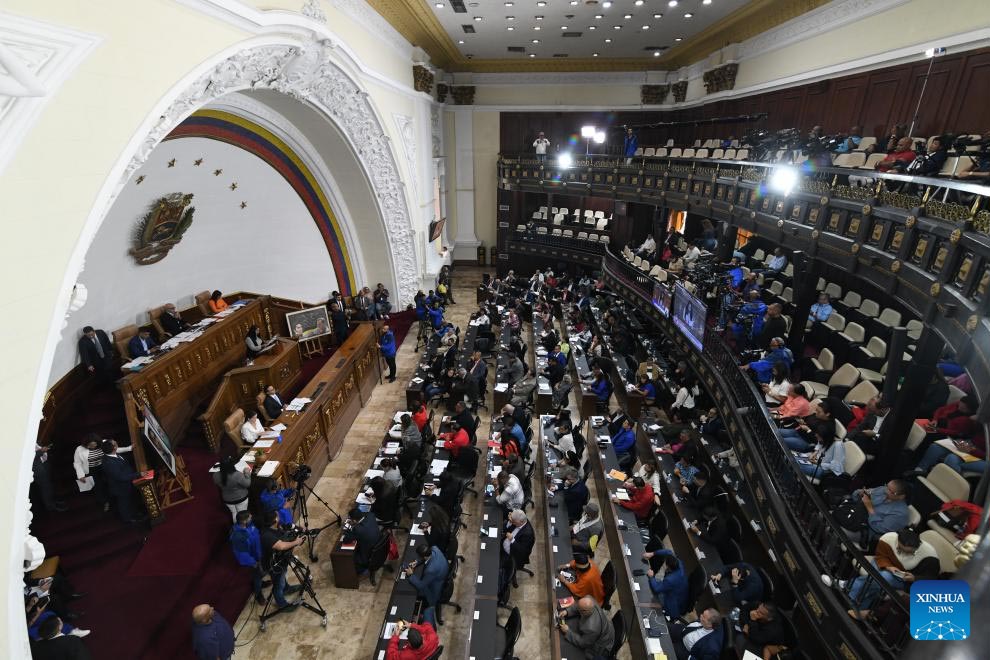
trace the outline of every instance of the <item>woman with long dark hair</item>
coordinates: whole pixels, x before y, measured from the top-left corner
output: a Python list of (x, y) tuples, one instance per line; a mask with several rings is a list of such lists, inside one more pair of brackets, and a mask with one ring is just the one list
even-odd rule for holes
[(251, 481), (251, 467), (247, 464), (241, 473), (236, 470), (238, 459), (233, 456), (227, 456), (221, 459), (219, 466), (219, 471), (213, 473), (213, 480), (220, 489), (223, 502), (230, 512), (235, 523), (238, 511), (248, 510), (248, 494)]
[(253, 359), (259, 355), (265, 343), (260, 334), (260, 328), (256, 325), (252, 325), (249, 330), (245, 338), (245, 342), (247, 349), (247, 353), (248, 357)]

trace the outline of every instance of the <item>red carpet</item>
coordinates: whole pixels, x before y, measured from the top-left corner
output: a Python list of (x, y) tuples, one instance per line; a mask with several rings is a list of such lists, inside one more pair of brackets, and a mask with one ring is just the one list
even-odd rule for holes
[(403, 341), (411, 326), (417, 322), (414, 309), (391, 314), (389, 324), (396, 338), (396, 346), (401, 346)]
[[(65, 427), (55, 430), (58, 442), (51, 452), (53, 482), (59, 499), (63, 499), (70, 510), (56, 514), (37, 513), (31, 530), (45, 545), (48, 556), (61, 556), (61, 564), (77, 590), (87, 595), (73, 604), (73, 610), (84, 613), (76, 624), (93, 632), (83, 640), (95, 660), (191, 660), (190, 612), (195, 605), (208, 602), (232, 623), (250, 597), (250, 571), (237, 565), (227, 542), (231, 521), (208, 472), (217, 456), (207, 450), (198, 424), (192, 424), (178, 451), (185, 461), (192, 481), (194, 498), (166, 510), (166, 521), (153, 529), (125, 527), (112, 514), (104, 514), (91, 495), (76, 493), (71, 465), (72, 453), (79, 439), (90, 431), (125, 442), (127, 437), (120, 394), (111, 386), (94, 393)], [(301, 383), (307, 383), (330, 356), (303, 362)]]

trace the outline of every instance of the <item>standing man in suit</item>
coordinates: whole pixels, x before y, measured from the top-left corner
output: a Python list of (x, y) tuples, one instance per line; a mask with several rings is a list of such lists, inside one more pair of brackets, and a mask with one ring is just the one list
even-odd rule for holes
[(268, 385), (265, 391), (266, 395), (263, 404), (265, 411), (270, 419), (274, 420), (278, 418), (282, 411), (283, 405), (284, 405), (273, 385)]
[(163, 329), (169, 334), (173, 336), (177, 335), (189, 329), (189, 324), (183, 321), (178, 313), (174, 304), (169, 303), (165, 305), (159, 320)]
[(347, 524), (344, 530), (343, 537), (346, 542), (356, 541), (357, 545), (354, 551), (354, 561), (357, 574), (362, 575), (368, 572), (372, 551), (379, 542), (381, 533), (374, 515), (369, 515), (356, 507), (349, 512)]
[(110, 380), (113, 359), (113, 346), (104, 330), (96, 330), (91, 326), (84, 326), (83, 334), (78, 343), (80, 357), (89, 374), (93, 375), (102, 380)]
[[(440, 604), (443, 588), (450, 570), (442, 550), (435, 546), (431, 547), (428, 543), (421, 541), (415, 546), (418, 559), (412, 562), (404, 569), (408, 580), (416, 590), (418, 595), (425, 603), (424, 620), (429, 621), (435, 616), (436, 621), (442, 624), (442, 617), (440, 613)], [(424, 567), (419, 576), (415, 571), (418, 566)]]
[[(513, 559), (516, 570), (522, 569), (528, 564), (535, 541), (535, 534), (532, 526), (528, 520), (525, 512), (519, 509), (515, 509), (509, 513), (507, 526), (502, 544), (502, 551)], [(519, 588), (513, 574), (513, 588)]]
[(128, 350), (129, 354), (132, 359), (146, 356), (157, 351), (157, 346), (151, 338), (150, 331), (144, 329), (140, 329), (138, 334), (132, 337), (128, 343)]
[(141, 522), (135, 516), (132, 505), (133, 487), (132, 481), (141, 477), (124, 458), (118, 455), (118, 447), (115, 440), (104, 440), (102, 447), (104, 452), (103, 469), (109, 496), (121, 520), (126, 523)]

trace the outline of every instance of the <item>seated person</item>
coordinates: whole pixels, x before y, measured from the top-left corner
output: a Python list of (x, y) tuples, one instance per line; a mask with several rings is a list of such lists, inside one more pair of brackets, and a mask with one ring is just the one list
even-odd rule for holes
[(738, 624), (743, 634), (736, 637), (738, 647), (744, 648), (758, 657), (764, 657), (763, 649), (768, 646), (793, 646), (797, 641), (789, 638), (789, 634), (782, 621), (783, 616), (773, 603), (764, 601), (759, 603), (753, 610), (748, 607), (741, 608)]
[(818, 301), (811, 307), (808, 320), (810, 324), (817, 322), (823, 323), (829, 319), (833, 311), (833, 308), (830, 303), (830, 296), (826, 293), (821, 293), (818, 298)]
[(215, 314), (224, 311), (229, 307), (228, 303), (223, 299), (221, 291), (214, 289), (208, 302), (208, 308)]
[(816, 434), (818, 440), (812, 453), (807, 459), (799, 461), (798, 466), (803, 473), (810, 478), (821, 478), (830, 473), (836, 476), (841, 476), (845, 471), (845, 449), (843, 441), (833, 435), (826, 438), (819, 435), (822, 428), (827, 428), (827, 425), (819, 425)]
[(703, 611), (696, 622), (685, 624), (676, 621), (670, 625), (670, 632), (678, 660), (719, 660), (723, 648), (725, 636), (721, 626), (730, 624), (723, 622), (721, 614), (714, 608), (708, 608)]
[(762, 383), (766, 383), (770, 382), (774, 366), (778, 363), (782, 363), (786, 368), (789, 371), (793, 364), (793, 353), (785, 346), (782, 337), (773, 337), (770, 341), (769, 348), (761, 359), (756, 361), (751, 362), (743, 366), (744, 369), (751, 369), (754, 373), (758, 382)]
[(273, 385), (268, 385), (265, 390), (266, 395), (263, 404), (268, 417), (274, 420), (278, 418), (281, 415), (283, 404), (279, 395)]
[(571, 376), (565, 373), (557, 384), (553, 386), (551, 398), (551, 408), (557, 410), (563, 409), (571, 391), (573, 389)]
[(945, 163), (948, 157), (948, 138), (940, 136), (931, 139), (927, 154), (920, 160), (912, 164), (909, 170), (911, 174), (922, 176), (933, 177), (938, 175)]
[(728, 575), (730, 582), (732, 599), (737, 605), (757, 603), (763, 600), (764, 585), (760, 576), (753, 566), (745, 562), (741, 562), (724, 566), (722, 572), (711, 576), (714, 582), (720, 582), (724, 574)]
[(966, 395), (957, 401), (939, 407), (930, 420), (919, 419), (915, 422), (923, 427), (928, 434), (927, 439), (930, 441), (946, 437), (955, 438), (970, 438), (978, 429), (978, 423), (974, 420), (978, 405), (974, 396)]
[(504, 471), (500, 471), (493, 481), (497, 492), (496, 501), (507, 511), (511, 511), (522, 508), (525, 500), (525, 494), (520, 480), (513, 474)]
[(855, 406), (852, 411), (854, 419), (847, 425), (848, 439), (854, 442), (868, 455), (874, 455), (878, 453), (880, 448), (879, 437), (879, 431), (890, 409), (890, 404), (884, 399), (880, 397), (871, 397), (865, 406)]
[(700, 520), (692, 522), (689, 530), (701, 539), (715, 546), (720, 555), (730, 555), (734, 550), (731, 543), (731, 538), (726, 518), (727, 514), (723, 514), (714, 506), (703, 508)]
[(907, 499), (909, 491), (907, 483), (900, 479), (895, 479), (882, 486), (856, 490), (835, 509), (834, 515), (846, 531), (848, 536), (865, 547), (871, 548), (875, 540), (888, 532), (897, 531), (907, 526), (909, 521), (909, 512)]
[[(427, 611), (431, 608), (439, 608), (442, 593), (449, 571), (449, 565), (441, 549), (436, 547), (431, 547), (426, 541), (419, 541), (416, 545), (415, 550), (417, 558), (403, 568), (408, 581), (415, 589), (419, 598), (424, 602)], [(426, 615), (427, 620), (433, 617)], [(442, 621), (438, 614), (437, 620)], [(418, 567), (423, 570), (417, 571)]]
[[(439, 639), (433, 626), (428, 622), (420, 624), (410, 623), (400, 619), (397, 623), (396, 631), (390, 639), (386, 651), (385, 660), (426, 660), (433, 657), (439, 647)], [(404, 634), (406, 639), (401, 639)]]
[(356, 507), (349, 512), (348, 517), (343, 526), (342, 542), (357, 542), (354, 551), (354, 563), (357, 574), (362, 575), (368, 573), (371, 555), (372, 551), (379, 542), (381, 536), (381, 532), (374, 515), (370, 515)]
[(249, 445), (253, 445), (264, 431), (264, 427), (259, 418), (257, 410), (252, 410), (247, 413), (247, 417), (241, 428), (241, 437), (244, 442)]
[(652, 383), (648, 374), (644, 372), (639, 375), (639, 382), (637, 390), (644, 398), (644, 403), (651, 405), (655, 402), (656, 396), (656, 386)]
[(850, 135), (833, 150), (833, 153), (838, 154), (850, 153), (857, 150), (862, 138), (861, 134), (863, 130), (858, 126), (853, 126), (850, 130)]
[(577, 470), (569, 466), (562, 469), (562, 474), (563, 484), (560, 491), (562, 495), (567, 513), (569, 524), (573, 524), (581, 517), (584, 506), (588, 503), (590, 495), (587, 486), (579, 477)]
[(138, 334), (131, 338), (128, 343), (128, 353), (132, 359), (140, 357), (144, 357), (158, 351), (157, 345), (151, 337), (150, 331), (144, 329), (140, 329)]
[(162, 328), (169, 334), (174, 336), (186, 331), (190, 328), (190, 325), (182, 320), (174, 304), (169, 303), (164, 306), (163, 311), (159, 318)]
[(981, 474), (987, 469), (987, 438), (983, 433), (973, 436), (971, 440), (955, 439), (950, 439), (952, 444), (951, 448), (937, 442), (930, 445), (925, 452), (917, 466), (905, 476), (911, 477), (927, 474), (930, 469), (940, 462), (944, 463), (955, 471), (961, 474)]
[(814, 411), (814, 416), (808, 422), (803, 421), (794, 429), (780, 429), (780, 436), (789, 449), (798, 452), (806, 452), (811, 450), (812, 445), (816, 443), (820, 444), (834, 436), (836, 428), (832, 413), (834, 404), (829, 398), (819, 402)]
[(716, 487), (710, 480), (707, 469), (700, 467), (694, 476), (693, 482), (687, 485), (682, 485), (681, 490), (685, 495), (687, 500), (697, 509), (702, 509), (715, 504), (715, 497), (717, 493)]
[(694, 479), (700, 469), (695, 464), (697, 459), (697, 455), (695, 451), (683, 447), (679, 452), (678, 461), (675, 463), (674, 476), (678, 478), (681, 486), (686, 487), (694, 483)]
[(791, 420), (801, 420), (810, 415), (810, 402), (808, 399), (806, 390), (803, 384), (797, 383), (790, 387), (789, 393), (780, 406), (771, 411), (771, 416), (779, 422)]
[[(594, 597), (586, 596), (570, 607), (559, 612), (559, 621), (558, 628), (565, 640), (584, 652), (585, 658), (589, 659), (604, 658), (611, 654), (614, 643), (614, 627), (607, 613), (596, 603)], [(567, 624), (568, 618), (572, 619), (578, 617), (576, 623)]]
[(645, 483), (643, 479), (639, 477), (633, 477), (632, 479), (628, 479), (624, 482), (623, 486), (629, 498), (628, 500), (620, 499), (616, 494), (611, 497), (613, 502), (621, 506), (634, 512), (638, 520), (646, 520), (649, 516), (654, 504), (654, 495), (652, 487)]
[(876, 164), (875, 169), (880, 172), (898, 172), (903, 173), (906, 169), (916, 158), (916, 154), (913, 150), (912, 146), (912, 141), (910, 137), (902, 137), (897, 143), (894, 151), (890, 153), (882, 160)]
[[(690, 606), (689, 599), (689, 586), (683, 563), (670, 549), (660, 549), (653, 553), (644, 553), (644, 557), (649, 554), (651, 569), (647, 571), (651, 591), (657, 596), (662, 605), (664, 614), (671, 619), (676, 619), (684, 615)], [(662, 573), (661, 577), (656, 573)]]
[(784, 361), (778, 361), (773, 364), (771, 368), (769, 380), (761, 385), (765, 396), (765, 401), (768, 408), (776, 408), (786, 401), (791, 392), (792, 385), (789, 379), (790, 371)]
[[(929, 383), (926, 388), (921, 400), (916, 407), (918, 418), (931, 420), (933, 418), (937, 410), (947, 405), (950, 392), (948, 385), (940, 369), (936, 368)], [(922, 426), (926, 426), (926, 423), (921, 423)]]
[(746, 303), (740, 308), (732, 328), (737, 341), (742, 341), (744, 337), (754, 339), (761, 334), (768, 306), (760, 298), (760, 292), (751, 289)]
[(558, 576), (560, 583), (566, 587), (576, 599), (588, 596), (592, 596), (599, 605), (605, 605), (605, 590), (599, 570), (593, 561), (585, 554), (577, 553), (571, 562), (558, 567)]
[(582, 516), (571, 528), (571, 538), (572, 548), (575, 553), (581, 552), (592, 557), (603, 533), (603, 525), (600, 517), (598, 503), (588, 502), (583, 508)]
[[(909, 591), (911, 582), (924, 579), (934, 579), (940, 572), (939, 558), (934, 547), (920, 538), (918, 534), (912, 530), (905, 528), (896, 532), (889, 532), (881, 537), (877, 543), (876, 554), (870, 561), (888, 585), (897, 590)], [(849, 585), (846, 580), (837, 580), (824, 573), (821, 580), (827, 585), (843, 590), (848, 586), (848, 596), (856, 609), (861, 611), (870, 609), (882, 591), (881, 586), (868, 575), (856, 576)]]
[(620, 462), (626, 457), (630, 456), (635, 457), (636, 451), (635, 447), (636, 439), (635, 440), (634, 421), (626, 416), (622, 422), (621, 428), (612, 436), (611, 441), (616, 454), (619, 458)]

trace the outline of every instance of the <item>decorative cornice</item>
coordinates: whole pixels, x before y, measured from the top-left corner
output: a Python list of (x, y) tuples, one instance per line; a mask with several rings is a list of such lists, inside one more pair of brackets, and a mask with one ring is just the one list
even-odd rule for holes
[(0, 172), (2, 172), (20, 144), (51, 99), (80, 64), (103, 39), (98, 36), (0, 11), (0, 62), (10, 57), (9, 66), (0, 65)]
[(464, 70), (459, 64), (470, 61), (463, 56), (439, 22), (427, 3), (422, 0), (365, 0), (333, 0), (334, 4), (341, 2), (351, 4), (359, 4), (373, 9), (412, 45), (420, 48), (429, 54), (432, 63), (441, 68), (448, 70)]
[(410, 301), (418, 288), (418, 270), (414, 250), (414, 233), (403, 186), (388, 137), (367, 94), (331, 59), (335, 46), (327, 39), (312, 39), (301, 43), (253, 46), (234, 53), (203, 74), (173, 101), (141, 143), (125, 172), (125, 180), (146, 161), (157, 144), (177, 125), (195, 110), (227, 94), (248, 89), (271, 89), (318, 108), (328, 120), (333, 122), (349, 142), (363, 168), (378, 202), (385, 230), (400, 302)]

